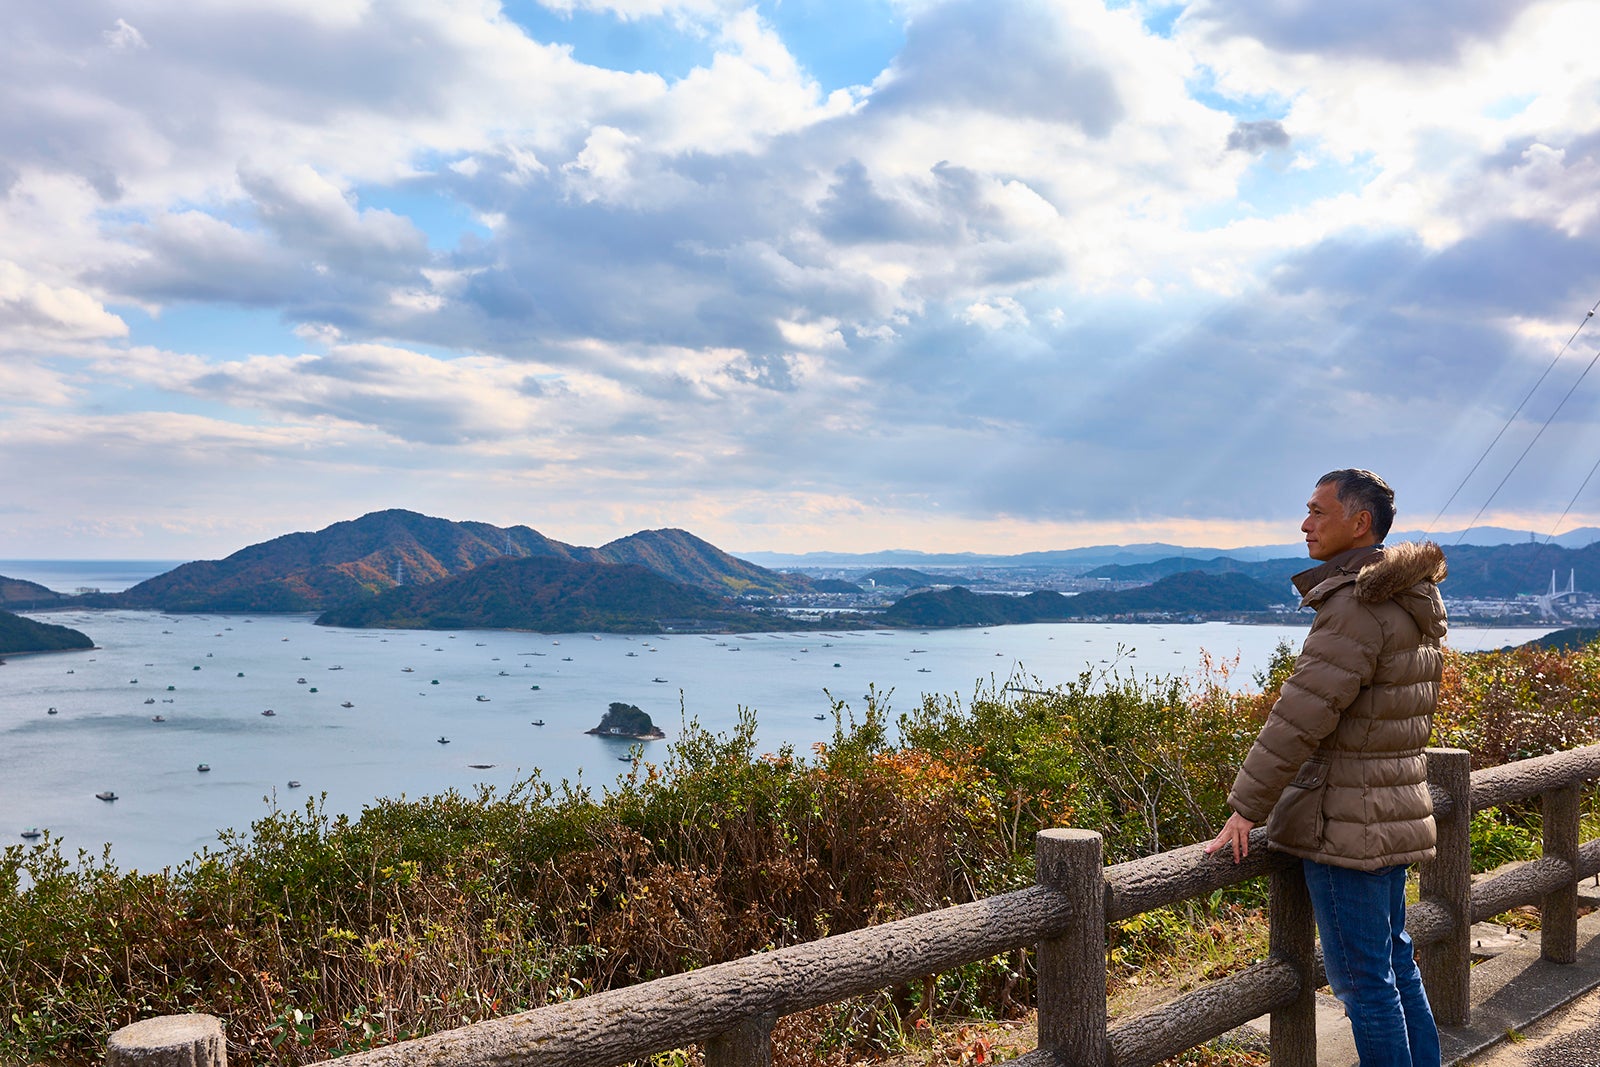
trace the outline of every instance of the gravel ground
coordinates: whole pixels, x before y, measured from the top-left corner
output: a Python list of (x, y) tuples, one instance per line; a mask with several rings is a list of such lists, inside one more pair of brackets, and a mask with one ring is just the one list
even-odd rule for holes
[(1600, 990), (1588, 994), (1523, 1031), (1519, 1036), (1466, 1062), (1466, 1067), (1597, 1067), (1600, 1063)]

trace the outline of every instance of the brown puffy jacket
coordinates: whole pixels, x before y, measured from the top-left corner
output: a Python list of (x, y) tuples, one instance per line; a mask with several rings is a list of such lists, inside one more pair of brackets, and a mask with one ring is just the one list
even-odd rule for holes
[(1367, 870), (1431, 858), (1436, 839), (1423, 750), (1428, 742), (1442, 668), (1440, 641), (1446, 631), (1446, 615), (1436, 584), (1446, 576), (1445, 558), (1437, 544), (1422, 542), (1353, 549), (1293, 578), (1304, 605), (1316, 608), (1316, 617), (1291, 674), (1232, 786), (1229, 807), (1254, 823), (1266, 823), (1270, 847), (1332, 865)]

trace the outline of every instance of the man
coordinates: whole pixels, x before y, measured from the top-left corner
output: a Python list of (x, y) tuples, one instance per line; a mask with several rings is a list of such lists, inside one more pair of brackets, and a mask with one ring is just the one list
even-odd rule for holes
[(1406, 865), (1432, 857), (1436, 837), (1423, 750), (1428, 742), (1442, 667), (1440, 644), (1447, 622), (1436, 584), (1447, 574), (1443, 552), (1433, 543), (1382, 545), (1394, 518), (1393, 491), (1370, 471), (1347, 469), (1328, 473), (1316, 484), (1302, 526), (1310, 557), (1321, 564), (1295, 576), (1294, 584), (1316, 615), (1295, 667), (1235, 780), (1228, 802), (1233, 813), (1205, 852), (1231, 847), (1235, 863), (1246, 854), (1251, 828), (1265, 821), (1269, 846), (1303, 859), (1330, 985), (1347, 1009), (1362, 1067), (1439, 1067), (1439, 1037), (1404, 926)]

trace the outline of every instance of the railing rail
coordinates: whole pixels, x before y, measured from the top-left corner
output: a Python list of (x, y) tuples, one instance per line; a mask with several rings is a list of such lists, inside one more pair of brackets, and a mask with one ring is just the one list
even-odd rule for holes
[[(1313, 992), (1324, 980), (1315, 946), (1311, 908), (1299, 862), (1268, 851), (1263, 830), (1252, 831), (1249, 855), (1239, 863), (1205, 855), (1200, 844), (1105, 867), (1098, 832), (1067, 829), (1043, 831), (1035, 841), (1039, 885), (965, 904), (343, 1057), (347, 1067), (567, 1067), (609, 1067), (693, 1043), (705, 1048), (707, 1067), (771, 1067), (771, 1030), (779, 1017), (909, 982), (1030, 945), (1037, 946), (1039, 1049), (1018, 1062), (1085, 1067), (1145, 1067), (1209, 1040), (1264, 1012), (1271, 1012), (1272, 1062), (1279, 1067), (1310, 1067), (1316, 1062)], [(1600, 744), (1470, 773), (1468, 752), (1430, 748), (1429, 773), (1439, 831), (1438, 856), (1421, 867), (1421, 899), (1408, 909), (1408, 923), (1437, 1019), (1443, 1026), (1467, 1023), (1471, 924), (1521, 904), (1541, 905), (1543, 958), (1563, 964), (1576, 959), (1576, 885), (1581, 878), (1600, 873), (1600, 839), (1579, 843), (1580, 786), (1600, 778)], [(1105, 981), (1106, 925), (1262, 875), (1270, 877), (1269, 959), (1107, 1027)], [(1542, 858), (1473, 886), (1468, 829), (1471, 812), (1542, 797), (1544, 830)], [(153, 1058), (131, 1031), (155, 1032), (148, 1020), (113, 1034), (107, 1061), (115, 1067), (201, 1061)]]

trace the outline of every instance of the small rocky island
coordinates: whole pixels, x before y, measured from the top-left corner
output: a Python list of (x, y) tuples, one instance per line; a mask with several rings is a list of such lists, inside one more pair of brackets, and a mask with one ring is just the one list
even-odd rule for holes
[(653, 723), (649, 715), (637, 706), (613, 701), (597, 726), (585, 732), (591, 735), (626, 738), (636, 740), (651, 740), (665, 738), (664, 732)]

